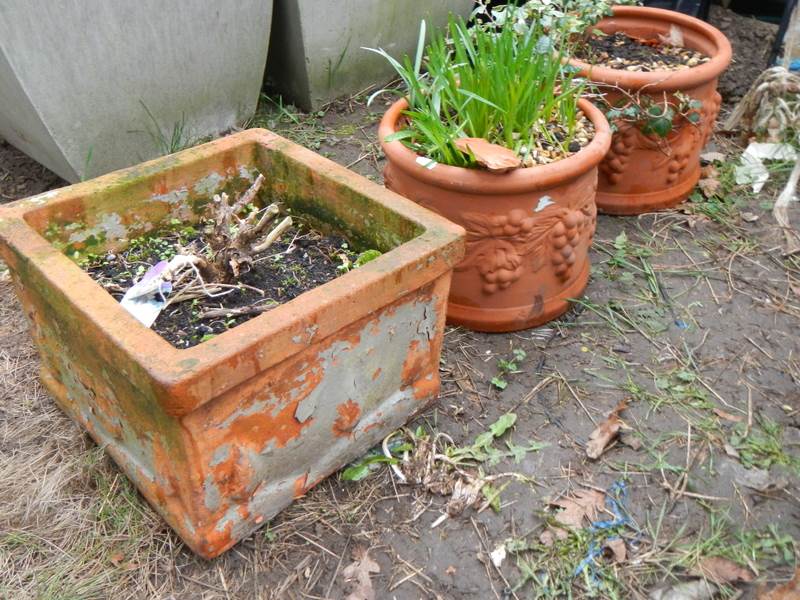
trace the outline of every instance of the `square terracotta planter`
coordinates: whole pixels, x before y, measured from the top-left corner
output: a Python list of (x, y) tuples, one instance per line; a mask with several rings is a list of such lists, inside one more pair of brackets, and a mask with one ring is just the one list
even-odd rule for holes
[[(42, 378), (62, 409), (85, 428), (105, 448), (154, 507), (195, 552), (209, 559), (220, 554), (334, 471), (358, 457), (435, 398), (439, 388), (438, 365), (452, 268), (463, 256), (463, 229), (319, 156), (265, 130), (252, 130), (83, 183), (10, 204), (0, 210), (0, 250), (9, 267), (41, 356)], [(384, 251), (378, 259), (195, 347), (179, 350), (136, 320), (64, 254), (76, 251), (109, 252), (124, 246), (127, 240), (174, 220), (195, 221), (214, 193), (246, 189), (256, 169), (266, 176), (262, 200), (277, 200), (322, 228), (342, 233), (355, 244)]]

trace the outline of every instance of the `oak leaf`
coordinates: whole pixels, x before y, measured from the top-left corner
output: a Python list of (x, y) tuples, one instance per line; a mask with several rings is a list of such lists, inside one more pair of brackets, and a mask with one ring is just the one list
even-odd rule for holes
[(368, 554), (368, 550), (364, 548), (356, 548), (353, 552), (354, 562), (347, 566), (342, 572), (345, 584), (347, 584), (350, 592), (345, 600), (375, 600), (375, 592), (372, 586), (371, 574), (380, 573), (380, 567)]
[(796, 600), (800, 599), (800, 567), (797, 567), (793, 579), (786, 583), (779, 585), (768, 591), (763, 588), (759, 588), (757, 596), (757, 600)]
[(701, 560), (690, 572), (692, 575), (701, 576), (717, 584), (723, 584), (741, 582), (749, 582), (753, 581), (754, 577), (753, 573), (748, 569), (740, 566), (736, 563), (728, 559), (720, 557), (710, 557)]

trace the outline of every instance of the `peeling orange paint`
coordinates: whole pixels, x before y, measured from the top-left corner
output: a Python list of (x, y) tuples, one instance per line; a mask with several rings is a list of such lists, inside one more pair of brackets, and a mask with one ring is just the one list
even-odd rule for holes
[(248, 489), (252, 474), (252, 470), (249, 466), (244, 464), (244, 458), (238, 447), (234, 446), (229, 452), (227, 459), (214, 466), (212, 470), (213, 477), (220, 494), (225, 497), (229, 497), (233, 499), (245, 499), (248, 495)]
[(308, 473), (305, 474), (297, 478), (294, 483), (294, 498), (296, 499), (304, 496), (307, 490), (306, 486), (308, 477)]
[(334, 435), (341, 437), (351, 436), (356, 425), (361, 412), (360, 406), (352, 400), (351, 399), (337, 407), (338, 418), (334, 421), (333, 428)]

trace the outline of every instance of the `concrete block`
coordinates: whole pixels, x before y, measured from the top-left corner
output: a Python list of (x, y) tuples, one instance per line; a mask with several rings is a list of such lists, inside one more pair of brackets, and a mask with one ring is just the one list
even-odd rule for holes
[(96, 176), (165, 153), (155, 138), (158, 127), (169, 140), (176, 125), (185, 127), (181, 141), (219, 134), (254, 114), (264, 73), (272, 14), (272, 0), (242, 0), (212, 3), (205, 0), (187, 0), (177, 3), (148, 0), (6, 0), (0, 3), (0, 136), (69, 181)]
[(474, 0), (338, 0), (334, 2), (323, 0), (276, 0), (274, 20), (267, 72), (268, 82), (288, 100), (306, 110), (316, 109), (329, 100), (358, 92), (371, 84), (382, 84), (392, 78), (393, 70), (381, 56), (365, 51), (361, 47), (382, 47), (395, 57), (415, 53), (418, 37), (420, 20), (426, 19), (430, 28), (444, 25), (450, 12), (467, 17), (473, 8)]

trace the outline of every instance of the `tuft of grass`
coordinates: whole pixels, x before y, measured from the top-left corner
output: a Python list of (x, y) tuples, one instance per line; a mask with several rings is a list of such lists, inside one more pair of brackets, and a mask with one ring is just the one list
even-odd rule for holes
[(773, 466), (777, 465), (789, 467), (800, 474), (800, 458), (787, 453), (782, 441), (783, 429), (781, 425), (765, 416), (757, 415), (755, 425), (749, 429), (746, 423), (738, 423), (735, 427), (729, 443), (739, 452), (739, 459), (746, 468), (757, 468), (768, 469)]
[(196, 145), (200, 140), (192, 137), (187, 127), (187, 125), (185, 113), (181, 113), (181, 119), (173, 124), (171, 131), (164, 131), (158, 121), (144, 101), (140, 100), (141, 104), (152, 124), (152, 128), (148, 126), (147, 131), (151, 137), (156, 148), (161, 155), (172, 154), (179, 151)]
[[(474, 166), (474, 157), (459, 150), (454, 143), (460, 137), (482, 138), (520, 153), (523, 147), (531, 147), (535, 139), (544, 138), (554, 147), (566, 148), (573, 139), (578, 117), (577, 104), (585, 84), (575, 77), (574, 71), (563, 64), (569, 46), (565, 32), (554, 29), (546, 30), (536, 21), (522, 34), (515, 28), (516, 19), (510, 13), (501, 20), (495, 18), (469, 28), (462, 18), (450, 17), (446, 33), (434, 32), (430, 43), (425, 47), (426, 23), (422, 21), (416, 55), (413, 61), (407, 54), (401, 63), (382, 49), (370, 49), (388, 60), (402, 80), (410, 107), (405, 113), (409, 123), (390, 138), (402, 141), (416, 152), (435, 161), (450, 165), (465, 167)], [(554, 122), (563, 125), (568, 133), (563, 139), (557, 139), (549, 128)]]

